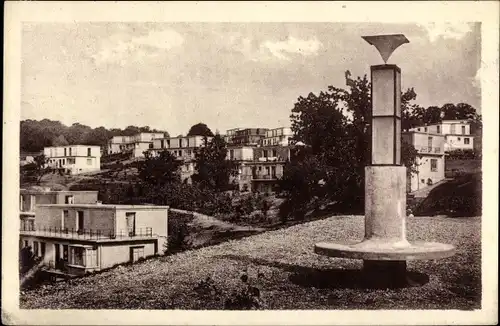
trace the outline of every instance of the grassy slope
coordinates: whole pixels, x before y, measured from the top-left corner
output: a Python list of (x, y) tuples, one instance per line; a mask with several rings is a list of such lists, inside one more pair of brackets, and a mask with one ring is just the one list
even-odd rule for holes
[[(241, 271), (247, 267), (251, 278), (259, 271), (265, 275), (257, 282), (267, 309), (476, 309), (480, 307), (481, 284), (481, 252), (480, 218), (459, 219), (433, 218), (413, 218), (408, 220), (408, 232), (410, 240), (438, 241), (457, 245), (457, 253), (454, 257), (442, 260), (409, 262), (409, 269), (430, 274), (430, 281), (425, 286), (395, 290), (371, 290), (351, 288), (348, 279), (355, 272), (338, 270), (361, 268), (361, 261), (328, 258), (313, 254), (313, 243), (330, 240), (361, 239), (363, 235), (363, 216), (349, 217), (335, 217), (294, 226), (290, 228), (267, 232), (240, 240), (151, 260), (131, 266), (122, 267), (85, 278), (49, 286), (21, 295), (21, 308), (166, 309), (222, 309), (222, 303), (200, 298), (192, 289), (207, 276), (212, 276), (219, 288), (226, 292), (237, 288)], [(336, 269), (335, 274), (324, 275), (328, 269)]]

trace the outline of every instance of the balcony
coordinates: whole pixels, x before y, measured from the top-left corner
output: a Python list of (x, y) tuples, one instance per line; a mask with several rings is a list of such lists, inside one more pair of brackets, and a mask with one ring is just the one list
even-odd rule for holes
[(276, 180), (278, 179), (276, 174), (271, 174), (273, 175), (252, 175), (252, 180), (256, 181), (263, 180)]
[(72, 228), (42, 227), (30, 225), (22, 225), (20, 231), (21, 235), (26, 235), (48, 237), (54, 237), (68, 239), (91, 240), (121, 239), (131, 238), (138, 237), (136, 238), (147, 237), (153, 237), (152, 228), (150, 227), (141, 228), (133, 230), (108, 230), (82, 229), (76, 230)]
[(439, 154), (443, 153), (443, 150), (439, 147), (433, 147), (423, 146), (417, 147), (416, 145), (415, 149), (420, 153), (433, 154)]

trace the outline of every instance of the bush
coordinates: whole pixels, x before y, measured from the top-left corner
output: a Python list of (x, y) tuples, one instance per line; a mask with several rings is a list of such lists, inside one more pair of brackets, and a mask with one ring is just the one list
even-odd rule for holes
[(165, 254), (170, 253), (174, 253), (182, 251), (189, 247), (189, 243), (187, 241), (187, 237), (189, 234), (189, 223), (191, 223), (194, 218), (193, 213), (185, 213), (170, 209), (169, 211), (168, 228), (168, 235), (167, 248), (164, 249)]

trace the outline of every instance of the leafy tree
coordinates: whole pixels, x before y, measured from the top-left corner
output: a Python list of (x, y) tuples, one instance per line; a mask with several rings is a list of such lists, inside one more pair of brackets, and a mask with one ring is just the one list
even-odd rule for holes
[(52, 170), (47, 164), (49, 160), (42, 154), (35, 157), (33, 162), (28, 164), (21, 168), (21, 183), (32, 181), (30, 182), (34, 181), (38, 184), (40, 183), (43, 176)]
[(213, 137), (214, 135), (213, 133), (207, 125), (203, 123), (199, 123), (194, 125), (190, 128), (190, 129), (187, 135), (188, 136), (200, 136)]
[(230, 176), (235, 176), (237, 173), (237, 168), (234, 162), (226, 159), (227, 153), (227, 145), (223, 138), (219, 135), (215, 135), (209, 142), (205, 135), (204, 142), (204, 146), (200, 147), (195, 150), (195, 168), (196, 172), (192, 177), (193, 181), (203, 187), (206, 187), (217, 190), (224, 190), (228, 187)]
[[(364, 168), (369, 162), (369, 140), (368, 134), (370, 122), (369, 115), (371, 104), (370, 83), (366, 76), (353, 79), (349, 71), (346, 71), (346, 89), (330, 86), (327, 91), (322, 91), (317, 95), (310, 93), (307, 98), (300, 97), (292, 110), (291, 118), (294, 135), (292, 143), (302, 142), (308, 146), (299, 149), (297, 155), (285, 166), (284, 175), (279, 187), (289, 196), (289, 202), (298, 207), (292, 208), (302, 210), (309, 201), (314, 198), (329, 198), (338, 202), (355, 203), (363, 200), (364, 184)], [(419, 107), (411, 103), (416, 97), (414, 90), (410, 89), (402, 94), (402, 107), (403, 113), (409, 115), (409, 111), (422, 112)], [(416, 151), (412, 150), (410, 145), (402, 144), (402, 157), (404, 164), (408, 167), (412, 167), (415, 163)]]
[(52, 146), (65, 146), (69, 144), (64, 135), (59, 135), (59, 136), (55, 138), (52, 142)]
[(144, 152), (145, 159), (138, 164), (138, 176), (141, 181), (153, 186), (157, 186), (180, 182), (180, 171), (179, 169), (182, 163), (174, 157), (171, 153), (166, 150), (159, 152), (159, 155), (154, 156), (148, 151)]

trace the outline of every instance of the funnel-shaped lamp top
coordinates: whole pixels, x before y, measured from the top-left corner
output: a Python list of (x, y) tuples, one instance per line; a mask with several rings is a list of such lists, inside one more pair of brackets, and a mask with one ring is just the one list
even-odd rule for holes
[(400, 46), (406, 43), (409, 43), (409, 40), (402, 34), (393, 34), (389, 35), (362, 36), (362, 38), (370, 44), (376, 47), (385, 63), (387, 63), (388, 59), (395, 50)]

